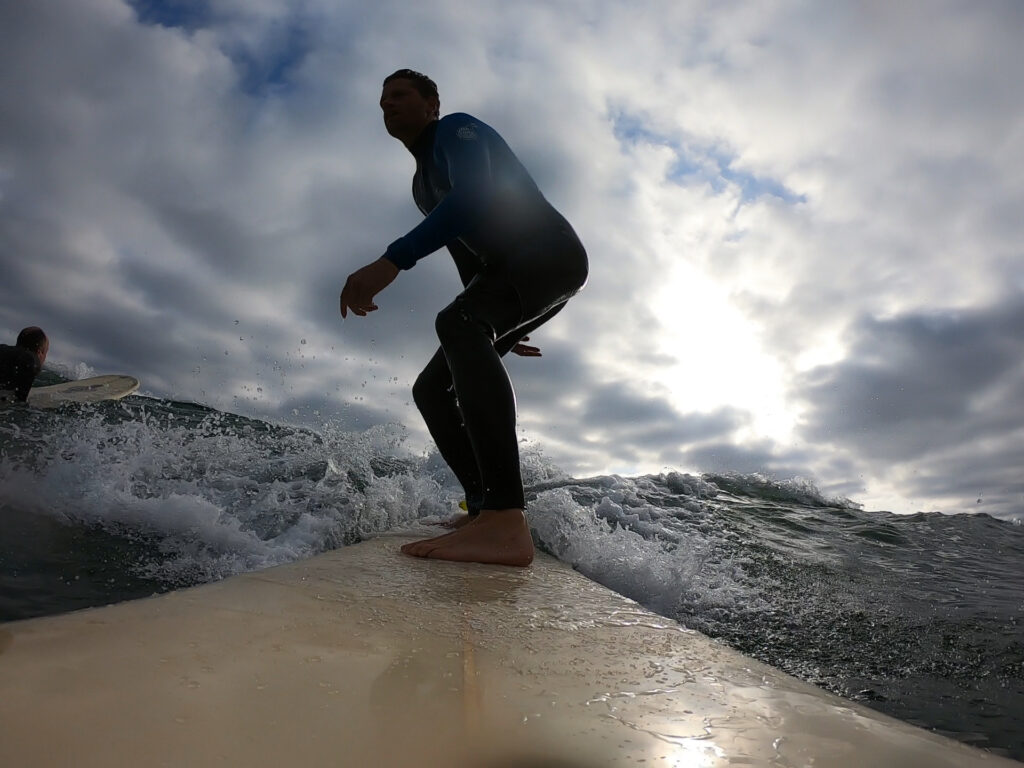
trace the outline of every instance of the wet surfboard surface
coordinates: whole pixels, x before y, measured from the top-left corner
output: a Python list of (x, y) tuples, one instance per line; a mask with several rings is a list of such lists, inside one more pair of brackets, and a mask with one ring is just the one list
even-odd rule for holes
[(136, 391), (140, 385), (139, 379), (124, 375), (105, 375), (34, 388), (29, 391), (28, 400), (29, 405), (46, 408), (54, 407), (67, 402), (92, 403), (122, 398)]
[(473, 768), (579, 768), (594, 766), (886, 766), (913, 767), (1020, 766), (828, 694), (650, 612), (543, 554), (527, 569), (419, 560), (398, 552), (407, 537), (388, 535), (309, 559), (143, 600), (52, 617), (0, 624), (0, 765), (248, 765), (455, 766)]

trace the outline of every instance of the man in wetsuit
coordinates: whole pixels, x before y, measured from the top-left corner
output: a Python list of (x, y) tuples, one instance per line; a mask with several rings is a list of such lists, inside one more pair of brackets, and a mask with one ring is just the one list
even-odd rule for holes
[(41, 370), (48, 352), (48, 339), (41, 329), (33, 326), (23, 329), (18, 335), (15, 346), (0, 344), (0, 402), (26, 401), (34, 379)]
[(525, 566), (533, 560), (534, 548), (524, 514), (525, 506), (515, 425), (516, 407), (512, 385), (500, 358), (508, 352), (539, 357), (538, 349), (524, 344), (530, 333), (557, 313), (584, 284), (589, 270), (585, 250), (568, 222), (545, 199), (531, 177), (498, 133), (473, 116), (458, 113), (439, 118), (439, 97), (433, 80), (412, 70), (399, 70), (385, 79), (380, 103), (387, 132), (407, 146), (416, 161), (412, 196), (426, 218), (408, 234), (392, 243), (381, 258), (350, 275), (339, 298), (342, 317), (351, 309), (358, 317), (377, 309), (373, 297), (423, 257), (446, 245), (454, 260), (465, 289), (437, 317), (435, 326), (441, 346), (413, 385), (414, 399), (440, 452), (465, 489), (470, 521), (450, 533), (402, 546), (403, 553), (419, 557)]

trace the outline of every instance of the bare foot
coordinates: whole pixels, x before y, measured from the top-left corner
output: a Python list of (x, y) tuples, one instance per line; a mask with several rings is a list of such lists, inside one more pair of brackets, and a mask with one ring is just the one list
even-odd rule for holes
[(508, 509), (504, 510), (482, 510), (473, 522), (444, 535), (407, 544), (400, 548), (402, 552), (412, 556), (453, 561), (498, 564), (525, 567), (531, 563), (534, 557), (533, 541), (522, 509)]
[(442, 526), (454, 530), (459, 529), (471, 522), (478, 515), (458, 514), (439, 524)]
[(443, 534), (414, 542), (410, 544), (403, 545), (402, 550), (404, 552), (406, 547), (412, 546), (411, 544), (420, 544), (424, 545), (436, 543), (443, 539), (447, 539), (453, 536), (458, 530), (453, 530)]
[[(446, 520), (431, 524), (454, 530), (458, 529), (472, 521), (476, 516), (476, 514), (463, 514), (459, 512)], [(458, 506), (462, 512), (468, 512), (467, 502), (464, 500), (459, 502)]]

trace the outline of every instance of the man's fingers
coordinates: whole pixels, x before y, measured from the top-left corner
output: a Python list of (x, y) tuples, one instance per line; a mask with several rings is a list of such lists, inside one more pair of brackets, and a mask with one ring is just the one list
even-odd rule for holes
[(365, 302), (360, 300), (357, 296), (360, 292), (357, 285), (353, 281), (352, 276), (349, 276), (340, 295), (340, 307), (342, 318), (347, 318), (347, 310), (350, 309), (358, 316), (364, 316), (366, 312), (362, 309)]
[(517, 343), (511, 350), (514, 354), (521, 356), (532, 357), (538, 357), (542, 356), (539, 348), (521, 343)]
[(356, 315), (361, 317), (365, 316), (368, 312), (376, 311), (378, 307), (375, 303), (369, 302), (360, 302), (346, 295), (344, 290), (339, 299), (341, 317), (346, 318), (349, 309)]
[(377, 261), (366, 266), (349, 275), (340, 295), (340, 311), (343, 318), (347, 317), (348, 309), (358, 316), (363, 316), (378, 309), (373, 299), (377, 293), (393, 281), (398, 273), (398, 268), (385, 259), (381, 258)]

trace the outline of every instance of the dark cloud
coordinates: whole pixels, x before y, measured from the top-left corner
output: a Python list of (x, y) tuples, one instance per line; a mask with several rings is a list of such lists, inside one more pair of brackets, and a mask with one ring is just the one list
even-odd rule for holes
[(990, 493), (1020, 508), (1024, 486), (1019, 479), (1024, 450), (1020, 436), (1024, 427), (1024, 301), (1018, 297), (984, 309), (938, 311), (907, 314), (885, 319), (862, 318), (854, 327), (851, 348), (843, 362), (814, 369), (801, 379), (798, 393), (808, 406), (801, 434), (809, 442), (846, 449), (879, 474), (893, 474), (896, 467), (914, 467), (899, 471), (910, 495), (943, 499), (963, 510), (969, 497)]
[(584, 432), (601, 434), (605, 452), (621, 462), (635, 461), (642, 455), (663, 465), (692, 467), (695, 447), (710, 441), (723, 443), (741, 427), (750, 422), (750, 415), (725, 406), (708, 413), (679, 413), (666, 394), (647, 394), (639, 392), (629, 382), (613, 382), (590, 387), (573, 420)]
[(246, 228), (245, 224), (226, 211), (174, 202), (159, 205), (153, 209), (164, 230), (182, 247), (200, 257), (202, 261), (235, 278), (246, 278), (245, 268), (259, 265), (261, 252), (273, 250), (273, 245)]
[(559, 327), (559, 318), (556, 317), (530, 335), (528, 344), (539, 348), (542, 356), (538, 358), (522, 357), (509, 353), (504, 360), (520, 401), (520, 409), (529, 408), (538, 401), (555, 402), (580, 399), (588, 392), (599, 372), (587, 358), (585, 349), (577, 342), (551, 337)]
[(637, 427), (647, 427), (660, 424), (667, 419), (674, 421), (679, 416), (666, 398), (645, 396), (634, 391), (630, 385), (624, 382), (616, 382), (603, 385), (591, 391), (582, 415), (584, 422), (595, 427), (615, 427), (626, 425)]
[(1013, 433), (1004, 435), (1003, 439), (990, 439), (955, 448), (944, 455), (931, 457), (907, 475), (908, 496), (919, 499), (919, 508), (924, 511), (967, 512), (972, 511), (985, 512), (999, 516), (1021, 517), (1024, 512), (1024, 477), (1019, 470), (1024, 464), (1024, 441)]
[(811, 370), (799, 383), (799, 394), (810, 405), (802, 432), (808, 440), (846, 445), (884, 461), (916, 459), (959, 442), (1017, 429), (1024, 424), (1020, 363), (1024, 358), (1024, 302), (1014, 302), (984, 310), (954, 310), (903, 315), (890, 319), (862, 318), (854, 328), (852, 345), (844, 362)]

